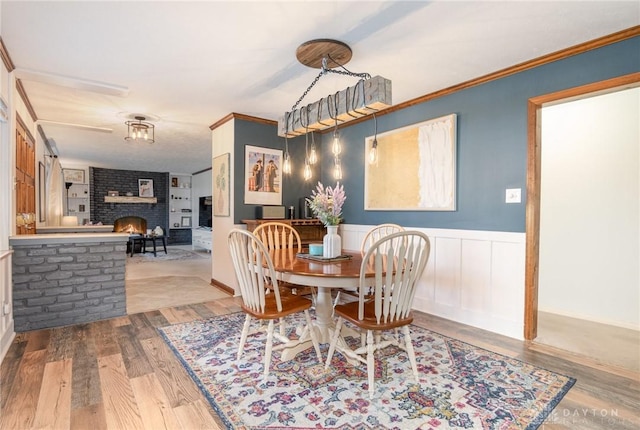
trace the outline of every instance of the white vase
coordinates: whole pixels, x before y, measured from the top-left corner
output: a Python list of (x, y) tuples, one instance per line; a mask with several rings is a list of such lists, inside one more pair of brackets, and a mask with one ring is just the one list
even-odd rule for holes
[(338, 233), (338, 226), (326, 226), (327, 232), (323, 239), (323, 258), (333, 258), (337, 257), (341, 255), (341, 250), (342, 246), (341, 242), (341, 238)]

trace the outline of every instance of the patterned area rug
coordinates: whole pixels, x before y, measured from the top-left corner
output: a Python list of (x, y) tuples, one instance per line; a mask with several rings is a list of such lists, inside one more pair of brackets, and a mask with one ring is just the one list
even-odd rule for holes
[(146, 253), (136, 253), (131, 257), (128, 256), (127, 262), (135, 264), (147, 262), (155, 262), (175, 260), (196, 259), (207, 258), (206, 252), (200, 253), (188, 250), (177, 248), (167, 247), (167, 253), (164, 252), (162, 245), (157, 248), (156, 256), (154, 256), (153, 251), (148, 249)]
[[(408, 359), (404, 351), (389, 347), (379, 352), (376, 358), (376, 398), (368, 400), (366, 366), (354, 367), (344, 363), (342, 354), (334, 354), (331, 368), (325, 373), (323, 364), (319, 364), (311, 347), (288, 362), (280, 361), (278, 352), (274, 353), (271, 372), (266, 382), (262, 382), (262, 357), (265, 335), (262, 333), (248, 338), (244, 354), (239, 362), (236, 357), (244, 314), (237, 313), (205, 320), (174, 325), (159, 329), (163, 336), (229, 429), (463, 429), (536, 429), (575, 383), (575, 379), (548, 371), (415, 326), (411, 327), (420, 377), (419, 384), (413, 380)], [(322, 355), (326, 357), (327, 345), (321, 345)], [(360, 343), (359, 339), (347, 338), (348, 342)]]

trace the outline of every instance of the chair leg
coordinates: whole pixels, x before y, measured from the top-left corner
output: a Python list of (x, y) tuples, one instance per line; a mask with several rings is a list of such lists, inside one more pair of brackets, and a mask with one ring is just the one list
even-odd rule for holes
[(375, 387), (374, 382), (375, 370), (374, 353), (375, 349), (373, 332), (369, 329), (367, 332), (367, 367), (369, 390), (369, 395), (370, 399), (374, 398)]
[(406, 351), (408, 355), (411, 365), (413, 374), (417, 383), (419, 380), (415, 355), (415, 352), (412, 344), (412, 340), (411, 340), (409, 327), (408, 325), (403, 327), (403, 333), (405, 338), (406, 346)]
[(322, 363), (322, 361), (320, 349), (317, 337), (314, 329), (312, 323), (310, 315), (308, 310), (304, 311), (308, 329), (318, 360), (319, 363)]
[(286, 334), (286, 322), (284, 318), (280, 318), (279, 321), (279, 331), (281, 336), (285, 336)]
[(265, 348), (263, 381), (268, 378), (270, 362), (271, 362), (274, 326), (274, 320), (269, 320), (267, 331), (267, 336)]
[(243, 351), (244, 345), (246, 341), (250, 327), (251, 317), (248, 313), (245, 318), (245, 321), (243, 325), (243, 330), (242, 330), (240, 342), (237, 355), (237, 356), (238, 361), (241, 357)]
[(343, 318), (339, 316), (333, 336), (331, 340), (326, 361), (325, 362), (325, 370), (327, 370), (331, 362), (332, 357), (334, 353), (342, 327), (343, 323)]

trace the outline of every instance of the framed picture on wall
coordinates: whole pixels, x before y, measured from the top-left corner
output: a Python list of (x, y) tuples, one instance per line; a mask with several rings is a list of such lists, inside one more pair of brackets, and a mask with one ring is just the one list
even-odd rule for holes
[(84, 183), (84, 174), (85, 174), (84, 170), (80, 169), (63, 169), (63, 174), (64, 182), (77, 183)]
[(213, 158), (212, 170), (214, 187), (214, 195), (212, 196), (213, 202), (213, 215), (219, 217), (226, 217), (230, 216), (230, 207), (229, 203), (230, 197), (229, 176), (230, 172), (229, 168), (230, 158), (230, 153), (226, 153)]
[[(365, 163), (365, 185), (364, 210), (423, 211), (456, 211), (456, 114), (451, 114), (377, 135), (378, 162), (373, 164)], [(367, 159), (375, 137), (371, 136), (365, 139), (365, 155)]]
[(271, 205), (282, 205), (282, 167), (283, 156), (281, 150), (251, 146), (246, 145), (245, 148), (245, 171), (244, 204)]
[(154, 195), (153, 184), (153, 180), (151, 179), (140, 179), (138, 180), (139, 192), (139, 196), (142, 197), (153, 197)]
[(181, 227), (191, 227), (191, 217), (185, 216), (184, 215), (181, 219)]

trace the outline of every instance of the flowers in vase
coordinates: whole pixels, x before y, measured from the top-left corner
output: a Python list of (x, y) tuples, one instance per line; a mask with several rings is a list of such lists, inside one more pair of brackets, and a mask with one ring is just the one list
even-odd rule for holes
[(334, 188), (328, 187), (325, 188), (321, 182), (318, 182), (316, 190), (313, 190), (311, 198), (306, 199), (310, 208), (316, 217), (326, 226), (337, 226), (341, 220), (342, 208), (346, 198), (343, 186), (338, 181)]

